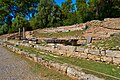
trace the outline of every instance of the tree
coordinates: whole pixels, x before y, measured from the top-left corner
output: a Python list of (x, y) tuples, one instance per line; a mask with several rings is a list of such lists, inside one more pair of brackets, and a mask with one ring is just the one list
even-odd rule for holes
[(40, 0), (40, 2), (38, 6), (38, 12), (35, 18), (37, 22), (37, 23), (40, 27), (41, 28), (49, 27), (54, 26), (52, 27), (56, 26), (60, 26), (62, 21), (61, 18), (61, 11), (59, 7), (59, 6), (56, 5), (54, 0)]
[(76, 0), (77, 13), (77, 17), (78, 16), (80, 20), (77, 21), (81, 22), (85, 22), (86, 20), (88, 8), (87, 5), (86, 0)]
[(12, 26), (10, 31), (13, 32), (17, 32), (20, 27), (22, 30), (23, 26), (26, 30), (30, 30), (30, 25), (28, 21), (24, 18), (23, 19), (22, 15), (19, 14), (15, 17), (17, 18), (13, 21), (12, 22)]
[(120, 4), (119, 6), (120, 2), (119, 0), (89, 0), (88, 5), (89, 3), (89, 15), (91, 19), (103, 19), (108, 17), (110, 18), (113, 17), (111, 18), (116, 17), (120, 17)]
[(62, 3), (62, 7), (61, 8), (63, 16), (63, 25), (69, 25), (76, 24), (77, 23), (76, 18), (76, 14), (74, 6), (74, 4), (72, 4), (72, 0), (66, 0), (66, 1)]

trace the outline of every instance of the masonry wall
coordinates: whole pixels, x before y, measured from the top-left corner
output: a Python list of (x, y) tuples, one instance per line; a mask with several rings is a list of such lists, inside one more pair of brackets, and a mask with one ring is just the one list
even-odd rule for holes
[[(81, 69), (76, 67), (71, 66), (67, 64), (64, 64), (58, 63), (54, 61), (49, 61), (45, 59), (40, 56), (38, 56), (34, 54), (32, 54), (28, 52), (26, 52), (20, 49), (8, 44), (4, 42), (1, 42), (0, 40), (0, 44), (6, 47), (12, 51), (21, 55), (22, 55), (31, 60), (33, 60), (33, 61), (43, 65), (49, 68), (54, 69), (63, 73), (64, 74), (65, 74), (70, 77), (77, 80), (104, 80), (104, 79), (96, 77), (96, 76), (90, 74), (86, 74), (86, 73), (82, 71), (82, 67)], [(30, 46), (29, 43), (28, 45)]]
[(105, 62), (110, 64), (114, 64), (120, 66), (120, 51), (105, 50), (93, 49), (87, 49), (79, 47), (69, 46), (61, 46), (63, 47), (59, 46), (57, 47), (59, 48), (55, 48), (48, 46), (43, 46), (36, 44), (23, 43), (19, 42), (9, 41), (9, 42), (14, 44), (16, 43), (17, 45), (21, 45), (30, 47), (30, 46), (40, 50), (43, 50), (51, 52), (54, 54), (60, 55), (64, 56), (75, 57), (81, 58), (88, 59), (96, 61)]

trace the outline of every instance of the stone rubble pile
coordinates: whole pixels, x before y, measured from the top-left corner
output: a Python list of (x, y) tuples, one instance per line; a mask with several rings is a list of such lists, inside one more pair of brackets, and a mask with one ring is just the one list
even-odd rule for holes
[[(96, 77), (96, 76), (90, 74), (86, 74), (86, 73), (82, 71), (82, 69), (75, 67), (69, 65), (65, 63), (65, 64), (58, 63), (54, 61), (49, 61), (45, 59), (41, 56), (38, 56), (34, 54), (27, 52), (24, 51), (20, 49), (15, 47), (16, 46), (10, 45), (5, 42), (0, 41), (0, 44), (6, 47), (12, 51), (21, 55), (22, 55), (31, 60), (33, 60), (33, 61), (43, 65), (51, 69), (54, 69), (63, 73), (64, 74), (65, 74), (70, 77), (77, 80), (104, 80), (104, 79)], [(30, 44), (25, 45), (27, 46)]]

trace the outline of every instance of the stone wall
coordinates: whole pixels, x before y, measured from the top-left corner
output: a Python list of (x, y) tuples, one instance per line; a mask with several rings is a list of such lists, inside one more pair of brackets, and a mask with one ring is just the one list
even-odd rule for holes
[(32, 44), (19, 42), (9, 41), (11, 43), (24, 46), (33, 47), (39, 50), (43, 50), (51, 52), (54, 54), (65, 56), (72, 57), (74, 57), (88, 59), (96, 61), (105, 62), (105, 63), (114, 64), (120, 66), (120, 51), (105, 50), (93, 49), (87, 49), (79, 47), (71, 46), (64, 46), (60, 47), (60, 46), (56, 48), (55, 48), (48, 46), (43, 46), (36, 44)]
[(86, 73), (82, 71), (82, 69), (68, 65), (69, 64), (64, 64), (58, 63), (54, 61), (49, 61), (45, 59), (41, 56), (38, 56), (34, 54), (32, 54), (28, 52), (26, 52), (20, 49), (8, 44), (4, 42), (0, 42), (0, 44), (6, 47), (12, 51), (21, 55), (22, 55), (31, 60), (33, 60), (33, 61), (43, 65), (51, 69), (54, 69), (63, 73), (64, 74), (65, 74), (70, 77), (77, 80), (104, 80), (104, 79), (96, 77), (96, 76), (90, 74), (86, 74)]

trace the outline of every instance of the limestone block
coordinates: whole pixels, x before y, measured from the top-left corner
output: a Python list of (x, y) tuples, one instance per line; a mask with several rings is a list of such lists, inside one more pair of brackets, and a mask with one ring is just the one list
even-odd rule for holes
[(82, 53), (83, 53), (85, 49), (83, 48), (77, 47), (76, 51)]
[(21, 54), (19, 55), (24, 55), (23, 51), (16, 51), (16, 53)]
[(41, 57), (37, 57), (38, 63), (41, 63), (42, 59), (43, 60), (45, 59)]
[(100, 61), (100, 56), (92, 54), (88, 54), (88, 58), (92, 60)]
[(53, 67), (55, 70), (60, 71), (61, 69), (61, 64), (60, 63), (56, 63), (54, 62), (50, 64), (52, 68)]
[(84, 59), (88, 58), (87, 53), (80, 53), (80, 58), (86, 58)]
[(67, 75), (74, 78), (78, 79), (82, 77), (82, 74), (80, 73), (84, 73), (79, 69), (73, 68), (72, 67), (68, 67), (67, 70)]
[(67, 70), (67, 75), (71, 77), (75, 77), (76, 75), (77, 72), (78, 74), (78, 71), (71, 67), (68, 67)]
[(106, 55), (106, 50), (101, 50), (101, 55), (104, 56)]
[(110, 57), (114, 57), (116, 53), (115, 51), (110, 50), (106, 50), (106, 56)]
[(47, 67), (50, 66), (49, 63), (49, 61), (45, 60), (41, 63)]
[(117, 53), (116, 53), (114, 57), (119, 58), (120, 58), (120, 51)]
[(86, 49), (85, 48), (84, 53), (90, 53), (89, 50), (90, 49)]
[(112, 63), (112, 58), (110, 57), (105, 56), (101, 56), (101, 61), (110, 63), (111, 61)]
[(120, 65), (120, 58), (113, 58), (113, 63), (118, 64), (116, 65)]
[(61, 65), (62, 64), (58, 63), (53, 64), (55, 65), (55, 69), (58, 71), (60, 71), (61, 67)]
[(59, 55), (66, 55), (66, 51), (63, 50), (59, 50)]
[(78, 52), (73, 52), (72, 55), (73, 53), (73, 57), (80, 57), (80, 53)]
[(60, 71), (64, 72), (62, 73), (67, 73), (68, 64), (62, 64), (60, 67)]
[(96, 76), (90, 74), (86, 74), (86, 76), (85, 74), (83, 80), (104, 80), (104, 79), (96, 77)]
[(34, 54), (29, 54), (29, 56), (28, 57), (34, 60), (34, 56), (35, 57), (37, 56)]
[(89, 53), (96, 55), (100, 55), (100, 51), (98, 50), (89, 50)]

